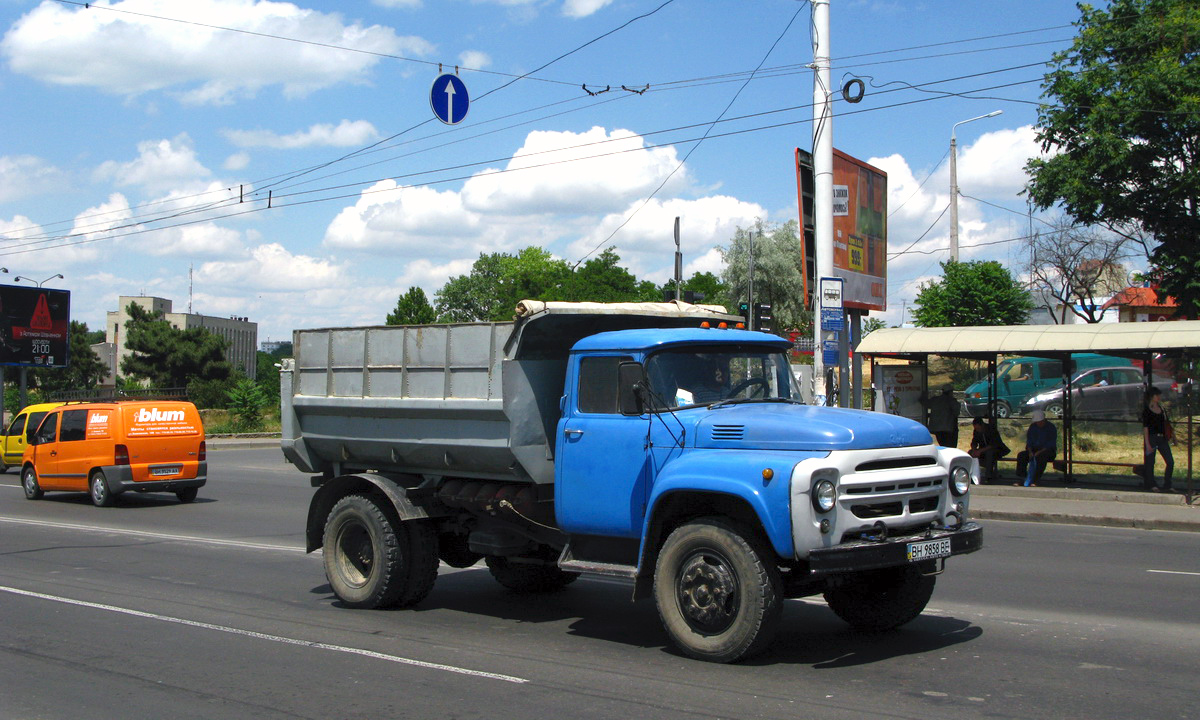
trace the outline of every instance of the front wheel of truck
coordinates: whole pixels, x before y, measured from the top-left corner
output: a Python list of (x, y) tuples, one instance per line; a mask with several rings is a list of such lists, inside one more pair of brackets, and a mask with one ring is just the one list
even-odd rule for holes
[(782, 597), (779, 571), (767, 549), (751, 534), (718, 518), (703, 518), (681, 526), (671, 533), (662, 547), (655, 567), (654, 594), (661, 620), (672, 640), (684, 653), (697, 659), (725, 663), (745, 659), (764, 650), (774, 639), (780, 620)]
[(324, 564), (327, 578), (336, 596), (346, 605), (353, 608), (380, 608), (413, 605), (426, 597), (433, 587), (438, 567), (436, 534), (430, 521), (424, 519), (401, 522), (393, 509), (362, 495), (349, 495), (338, 501), (328, 515), (324, 532)]
[(824, 597), (829, 606), (841, 619), (860, 630), (879, 631), (895, 628), (916, 618), (924, 609), (932, 595), (936, 578), (931, 575), (923, 575), (916, 567), (906, 566), (864, 572), (825, 592)]

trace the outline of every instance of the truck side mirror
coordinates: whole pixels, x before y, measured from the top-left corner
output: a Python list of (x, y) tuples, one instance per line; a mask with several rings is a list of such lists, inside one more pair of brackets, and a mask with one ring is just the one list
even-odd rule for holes
[(618, 394), (620, 413), (627, 416), (637, 416), (645, 413), (646, 379), (644, 369), (641, 363), (633, 361), (624, 361), (618, 365)]

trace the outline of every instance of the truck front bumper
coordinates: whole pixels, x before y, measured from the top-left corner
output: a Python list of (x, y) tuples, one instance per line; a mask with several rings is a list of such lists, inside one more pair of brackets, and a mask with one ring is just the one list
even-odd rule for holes
[[(890, 537), (884, 540), (855, 540), (832, 547), (811, 550), (808, 557), (809, 570), (812, 575), (831, 575), (906, 565), (931, 559), (938, 559), (970, 553), (983, 548), (982, 526), (969, 520), (956, 529), (945, 529), (905, 536)], [(948, 553), (944, 553), (945, 544), (927, 544), (949, 540)]]

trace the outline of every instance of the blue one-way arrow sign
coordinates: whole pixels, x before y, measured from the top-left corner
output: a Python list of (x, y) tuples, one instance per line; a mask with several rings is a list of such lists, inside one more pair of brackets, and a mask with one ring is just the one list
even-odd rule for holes
[(466, 116), (470, 101), (466, 85), (454, 74), (442, 74), (434, 80), (430, 93), (430, 101), (432, 109), (436, 117), (445, 124), (454, 125), (462, 121)]

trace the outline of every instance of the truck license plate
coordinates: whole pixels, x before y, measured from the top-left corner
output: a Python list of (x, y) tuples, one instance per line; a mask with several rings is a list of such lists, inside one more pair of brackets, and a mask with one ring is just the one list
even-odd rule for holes
[(908, 561), (913, 562), (951, 556), (951, 542), (949, 538), (944, 539), (922, 542), (908, 544), (907, 551)]
[[(174, 475), (179, 473), (181, 470), (181, 466), (165, 466), (163, 467), (155, 467), (150, 470), (151, 475), (158, 476)], [(911, 553), (911, 545), (910, 547), (910, 555)]]

